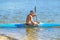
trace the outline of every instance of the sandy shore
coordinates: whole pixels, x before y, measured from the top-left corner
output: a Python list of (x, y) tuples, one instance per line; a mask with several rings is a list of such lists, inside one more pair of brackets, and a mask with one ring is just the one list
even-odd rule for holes
[(0, 34), (0, 40), (17, 40), (17, 39), (7, 36)]

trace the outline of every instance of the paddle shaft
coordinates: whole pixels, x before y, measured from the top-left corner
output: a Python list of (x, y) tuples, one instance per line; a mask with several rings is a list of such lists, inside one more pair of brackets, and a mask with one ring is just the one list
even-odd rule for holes
[[(37, 13), (36, 16), (36, 20), (38, 23), (37, 17)], [(35, 7), (35, 14), (36, 12), (36, 5)]]

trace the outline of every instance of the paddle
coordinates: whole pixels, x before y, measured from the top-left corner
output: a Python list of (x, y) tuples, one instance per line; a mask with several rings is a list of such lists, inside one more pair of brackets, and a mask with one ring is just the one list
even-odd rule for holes
[(36, 22), (38, 22), (39, 23), (37, 18), (36, 7), (36, 5), (34, 9), (35, 9), (36, 18)]
[(36, 19), (36, 21), (38, 21), (37, 18), (36, 9), (36, 5), (34, 9), (35, 9)]

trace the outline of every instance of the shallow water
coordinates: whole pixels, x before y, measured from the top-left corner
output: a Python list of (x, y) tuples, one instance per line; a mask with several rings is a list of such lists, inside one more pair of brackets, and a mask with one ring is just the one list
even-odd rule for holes
[(0, 34), (3, 35), (9, 36), (15, 38), (19, 40), (60, 40), (60, 28), (0, 28)]

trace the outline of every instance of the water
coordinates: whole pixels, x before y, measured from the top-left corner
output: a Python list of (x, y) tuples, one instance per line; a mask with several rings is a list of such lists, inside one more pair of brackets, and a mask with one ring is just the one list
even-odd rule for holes
[[(37, 17), (38, 21), (45, 22), (56, 23), (60, 23), (60, 0), (25, 0), (27, 1), (23, 0), (0, 0), (0, 23), (20, 23), (18, 22), (23, 23), (24, 23), (26, 19), (26, 17), (29, 13), (31, 9), (32, 10), (34, 11), (34, 7), (36, 6), (36, 12), (38, 19)], [(24, 16), (23, 17), (23, 15), (24, 15)]]
[(15, 38), (19, 40), (60, 40), (60, 28), (0, 28), (0, 34), (8, 36)]
[[(38, 18), (37, 18), (39, 22), (41, 22), (46, 23), (44, 22), (51, 23), (60, 23), (60, 0), (25, 0), (27, 1), (23, 0), (0, 0), (0, 23), (24, 23), (26, 19), (26, 16), (29, 14), (30, 10), (34, 10), (35, 5), (37, 9), (36, 12)], [(0, 33), (1, 35), (5, 35), (10, 36), (19, 40), (60, 40), (60, 28), (32, 28), (34, 29), (30, 28), (0, 28)], [(23, 15), (24, 15), (24, 16), (23, 17)], [(35, 21), (35, 18), (34, 19)]]

